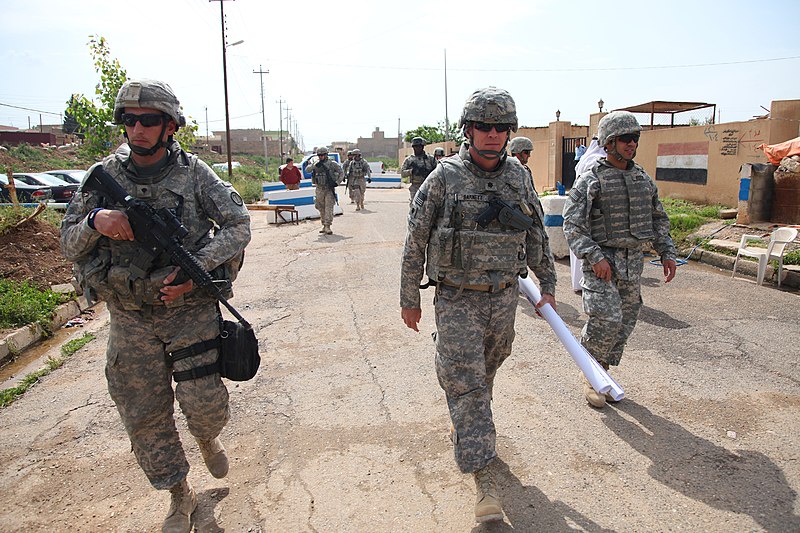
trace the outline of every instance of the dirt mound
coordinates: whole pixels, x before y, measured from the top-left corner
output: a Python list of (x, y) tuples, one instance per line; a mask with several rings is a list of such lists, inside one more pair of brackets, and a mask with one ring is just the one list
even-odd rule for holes
[(61, 284), (70, 282), (72, 278), (72, 263), (68, 261), (60, 254), (60, 231), (49, 223), (34, 218), (16, 227), (11, 228), (0, 236), (0, 277), (20, 281), (27, 280), (38, 287), (45, 288), (55, 284)]

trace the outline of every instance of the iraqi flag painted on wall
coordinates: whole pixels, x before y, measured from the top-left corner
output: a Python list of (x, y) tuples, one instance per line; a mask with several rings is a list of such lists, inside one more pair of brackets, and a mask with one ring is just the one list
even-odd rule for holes
[(706, 185), (708, 170), (708, 141), (701, 142), (671, 143), (659, 143), (656, 166), (656, 180), (702, 185)]

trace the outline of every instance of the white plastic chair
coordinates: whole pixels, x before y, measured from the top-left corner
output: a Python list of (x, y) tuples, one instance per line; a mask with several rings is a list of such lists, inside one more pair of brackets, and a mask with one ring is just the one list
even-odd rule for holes
[(734, 277), (737, 265), (740, 255), (758, 258), (757, 284), (762, 285), (766, 270), (769, 261), (773, 260), (778, 262), (778, 271), (777, 284), (780, 288), (782, 273), (782, 265), (783, 257), (787, 244), (792, 242), (796, 238), (798, 233), (797, 229), (785, 227), (775, 229), (770, 236), (770, 240), (767, 248), (749, 247), (746, 244), (748, 239), (760, 239), (761, 235), (742, 235), (736, 257), (733, 267), (732, 278)]

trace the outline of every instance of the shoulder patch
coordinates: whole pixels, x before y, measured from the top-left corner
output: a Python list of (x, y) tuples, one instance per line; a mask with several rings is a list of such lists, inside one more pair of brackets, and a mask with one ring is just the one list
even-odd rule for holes
[(580, 200), (580, 194), (578, 190), (576, 188), (572, 188), (570, 191), (569, 195), (568, 195), (571, 200), (576, 201), (576, 202)]
[(418, 191), (415, 196), (414, 199), (413, 203), (417, 208), (422, 207), (427, 198), (427, 196), (424, 192), (420, 191)]
[(241, 196), (235, 191), (232, 191), (230, 194), (231, 199), (236, 205), (241, 206), (243, 205), (243, 200)]

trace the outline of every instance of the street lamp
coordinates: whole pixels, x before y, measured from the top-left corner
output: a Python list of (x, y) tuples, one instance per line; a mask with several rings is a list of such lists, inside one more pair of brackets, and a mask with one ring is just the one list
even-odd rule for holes
[(604, 103), (604, 102), (601, 97), (601, 99), (598, 102), (599, 112), (602, 112), (603, 107)]
[(557, 110), (556, 113), (556, 120), (558, 121), (560, 120), (560, 116), (561, 114), (560, 110)]

